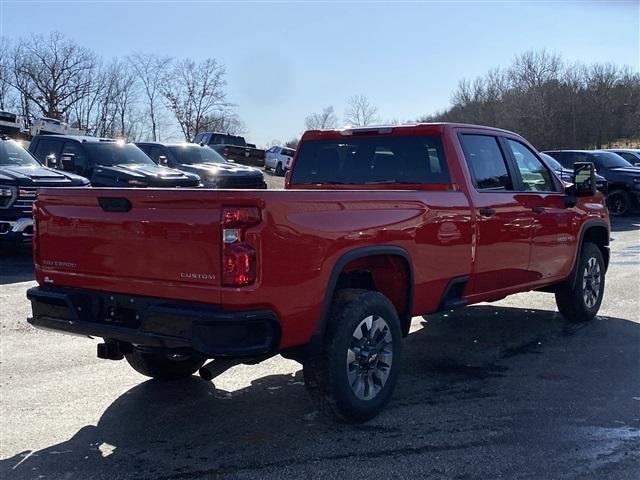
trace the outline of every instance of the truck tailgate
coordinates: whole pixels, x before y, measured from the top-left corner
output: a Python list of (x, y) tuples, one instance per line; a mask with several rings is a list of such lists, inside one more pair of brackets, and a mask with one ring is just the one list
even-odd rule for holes
[(34, 212), (37, 222), (35, 243), (38, 280), (41, 285), (52, 284), (133, 294), (220, 303), (220, 209), (218, 193), (214, 191), (82, 188), (78, 189), (44, 189), (39, 193)]

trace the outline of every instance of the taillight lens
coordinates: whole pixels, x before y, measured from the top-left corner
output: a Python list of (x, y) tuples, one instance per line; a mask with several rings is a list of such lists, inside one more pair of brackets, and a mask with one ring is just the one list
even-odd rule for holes
[(256, 279), (256, 251), (250, 245), (243, 243), (224, 244), (223, 255), (223, 268), (222, 277), (224, 286), (245, 286), (254, 283)]
[(257, 269), (256, 251), (252, 246), (245, 242), (245, 230), (260, 223), (261, 218), (259, 209), (255, 207), (224, 207), (222, 211), (222, 282), (224, 286), (246, 286), (255, 282)]

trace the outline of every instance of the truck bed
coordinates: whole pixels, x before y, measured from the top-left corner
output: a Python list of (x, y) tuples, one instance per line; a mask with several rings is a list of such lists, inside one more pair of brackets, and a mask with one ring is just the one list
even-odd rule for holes
[[(463, 193), (451, 191), (397, 191), (297, 190), (275, 191), (253, 190), (196, 190), (83, 188), (79, 189), (44, 189), (39, 194), (35, 210), (37, 220), (36, 247), (36, 269), (39, 285), (69, 287), (221, 305), (227, 310), (266, 309), (274, 311), (283, 328), (281, 347), (302, 344), (309, 340), (321, 315), (324, 293), (336, 260), (349, 249), (385, 245), (397, 247), (410, 252), (416, 291), (433, 290), (433, 295), (416, 297), (412, 309), (415, 313), (434, 310), (448, 279), (469, 272), (471, 261), (471, 229), (468, 203)], [(225, 287), (221, 285), (221, 210), (222, 206), (256, 206), (262, 211), (262, 223), (248, 230), (246, 241), (256, 249), (258, 270), (256, 283), (245, 287)]]

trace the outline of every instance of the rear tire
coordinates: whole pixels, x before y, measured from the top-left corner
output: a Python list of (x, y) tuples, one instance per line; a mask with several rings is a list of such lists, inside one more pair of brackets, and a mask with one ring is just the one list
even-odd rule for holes
[(400, 367), (402, 334), (397, 312), (389, 300), (379, 292), (359, 289), (344, 289), (337, 292), (333, 302), (323, 346), (320, 352), (309, 354), (305, 360), (303, 373), (306, 387), (316, 407), (322, 414), (351, 423), (363, 422), (376, 416), (389, 401), (396, 385)]
[(631, 200), (630, 196), (628, 192), (624, 190), (614, 190), (608, 194), (606, 201), (609, 211), (612, 216), (622, 216), (628, 213), (630, 209), (631, 205)]
[(175, 380), (188, 377), (197, 371), (207, 359), (203, 356), (195, 354), (189, 355), (176, 355), (151, 353), (135, 350), (124, 355), (130, 366), (140, 374), (150, 377), (163, 380)]
[(275, 174), (278, 176), (284, 176), (284, 171), (282, 167), (282, 163), (280, 162), (279, 162), (276, 167)]
[(572, 287), (570, 281), (563, 284), (555, 294), (558, 310), (568, 321), (577, 323), (590, 321), (597, 313), (602, 302), (605, 285), (605, 265), (601, 251), (594, 243), (586, 242), (583, 246), (577, 265), (575, 283)]

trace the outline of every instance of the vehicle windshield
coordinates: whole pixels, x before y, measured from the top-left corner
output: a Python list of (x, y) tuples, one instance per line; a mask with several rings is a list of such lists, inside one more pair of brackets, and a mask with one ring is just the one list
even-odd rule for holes
[(633, 167), (633, 165), (629, 162), (617, 154), (610, 152), (595, 152), (593, 154), (601, 165), (606, 168), (624, 168)]
[(18, 143), (9, 139), (8, 141), (0, 141), (0, 166), (24, 166), (35, 167), (40, 165), (34, 157)]
[(361, 184), (405, 183), (409, 184), (428, 183), (449, 183), (449, 175), (440, 136), (373, 136), (371, 137), (356, 137), (341, 139), (311, 140), (303, 142), (298, 154), (292, 177), (292, 184)]
[(224, 164), (228, 163), (224, 158), (211, 148), (207, 146), (203, 146), (192, 144), (169, 146), (168, 149), (174, 154), (180, 164), (192, 164), (213, 163)]
[(561, 164), (554, 158), (549, 155), (542, 153), (540, 153), (540, 155), (545, 161), (549, 166), (551, 169), (556, 170), (562, 170), (563, 168)]
[(144, 152), (134, 145), (118, 142), (87, 142), (84, 145), (93, 163), (97, 165), (110, 166), (129, 164), (140, 164), (152, 166), (157, 166)]

